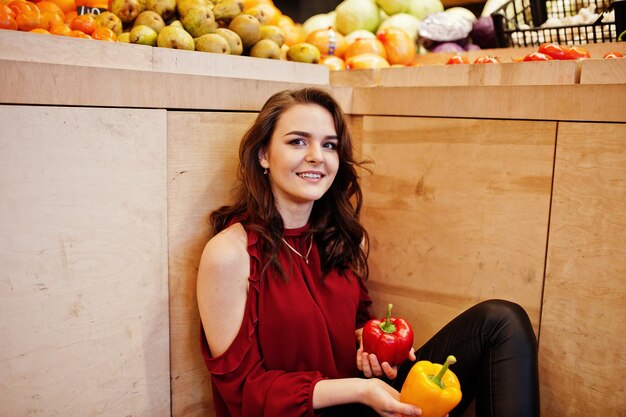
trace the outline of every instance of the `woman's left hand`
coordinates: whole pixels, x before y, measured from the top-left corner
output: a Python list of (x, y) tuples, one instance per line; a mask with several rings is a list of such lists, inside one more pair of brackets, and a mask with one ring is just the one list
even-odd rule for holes
[[(362, 339), (359, 348), (357, 351), (357, 368), (368, 378), (385, 376), (391, 380), (395, 379), (397, 375), (397, 365), (392, 366), (387, 362), (379, 363), (378, 359), (375, 354), (366, 352), (363, 349)], [(409, 353), (409, 360), (416, 361), (416, 356), (412, 347)]]

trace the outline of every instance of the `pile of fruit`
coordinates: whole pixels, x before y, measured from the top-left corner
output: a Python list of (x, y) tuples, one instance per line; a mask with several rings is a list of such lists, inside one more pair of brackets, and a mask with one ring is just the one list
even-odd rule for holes
[(359, 68), (376, 68), (413, 65), (415, 60), (417, 32), (421, 19), (431, 13), (443, 11), (441, 0), (345, 0), (329, 13), (313, 16), (301, 25), (285, 15), (269, 0), (0, 0), (0, 28), (118, 42), (123, 42), (178, 49), (325, 64), (332, 70)]

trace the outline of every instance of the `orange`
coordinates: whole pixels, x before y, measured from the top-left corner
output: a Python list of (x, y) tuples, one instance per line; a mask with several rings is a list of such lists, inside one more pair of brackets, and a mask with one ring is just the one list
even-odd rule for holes
[(75, 11), (72, 11), (65, 13), (64, 22), (69, 25), (73, 19), (77, 16), (77, 12)]
[(69, 36), (71, 29), (68, 24), (62, 23), (60, 24), (51, 25), (51, 26), (49, 30), (51, 34), (63, 36)]
[(271, 25), (277, 23), (278, 19), (282, 14), (279, 9), (270, 3), (260, 3), (255, 6), (247, 8), (244, 8), (243, 13), (246, 14), (251, 14), (258, 18), (257, 13), (264, 18), (258, 20), (260, 20), (262, 24), (267, 24)]
[(37, 10), (29, 10), (16, 15), (16, 21), (18, 25), (18, 29), (21, 31), (30, 31), (38, 28), (47, 30), (49, 28), (49, 24), (46, 18)]
[(8, 14), (14, 18), (16, 17), (15, 13), (9, 6), (4, 4), (0, 4), (0, 13), (4, 13)]
[(42, 16), (47, 20), (50, 27), (54, 25), (58, 25), (64, 23), (63, 17), (59, 14), (50, 12), (41, 12)]
[(26, 11), (31, 10), (35, 10), (38, 12), (39, 10), (35, 4), (29, 1), (13, 0), (8, 5), (14, 12), (16, 16)]
[(320, 29), (310, 33), (305, 42), (309, 43), (317, 47), (322, 55), (331, 55), (330, 50), (332, 45), (332, 55), (343, 58), (348, 45), (343, 35), (336, 31), (330, 28), (327, 29)]
[(48, 0), (54, 3), (65, 13), (71, 12), (76, 10), (76, 5), (75, 0)]
[(93, 32), (91, 36), (94, 39), (106, 41), (115, 42), (117, 41), (117, 37), (115, 33), (111, 29), (104, 27), (97, 27)]
[(337, 56), (333, 55), (327, 55), (322, 57), (319, 63), (328, 66), (331, 71), (344, 70), (346, 69), (346, 65), (343, 59)]
[(59, 6), (51, 1), (47, 0), (44, 0), (36, 4), (36, 6), (40, 11), (42, 13), (47, 12), (56, 13), (64, 17), (64, 13)]
[(71, 22), (70, 26), (72, 30), (78, 30), (83, 32), (89, 35), (96, 29), (97, 25), (95, 17), (93, 14), (84, 14), (76, 16)]
[(291, 46), (302, 41), (300, 28), (296, 25), (290, 17), (286, 15), (280, 15), (277, 19), (275, 25), (282, 29), (285, 36), (285, 44)]
[(346, 59), (346, 68), (350, 70), (357, 69), (367, 69), (382, 68), (386, 68), (390, 67), (388, 61), (377, 54), (369, 53), (365, 53), (357, 55), (350, 58)]
[(349, 45), (345, 53), (344, 58), (347, 62), (352, 57), (366, 53), (379, 55), (386, 60), (387, 58), (387, 54), (384, 46), (381, 41), (376, 38), (357, 38), (353, 43)]
[(91, 36), (79, 30), (71, 30), (68, 35), (68, 36), (78, 38), (92, 39)]
[(393, 27), (388, 27), (378, 34), (377, 36), (384, 46), (387, 56), (388, 62), (392, 65), (398, 64), (405, 65), (409, 65), (414, 61), (416, 54), (416, 46), (412, 38), (403, 30)]
[(50, 35), (51, 33), (47, 30), (41, 28), (37, 28), (30, 31), (32, 33), (46, 34)]
[(85, 2), (87, 7), (101, 8), (106, 9), (108, 8), (108, 0), (86, 0)]
[(243, 2), (244, 6), (244, 10), (249, 8), (254, 7), (260, 4), (269, 4), (273, 6), (275, 6), (274, 5), (272, 0), (244, 0)]
[(0, 12), (0, 29), (13, 30), (17, 30), (18, 26), (16, 21), (13, 16), (7, 13)]

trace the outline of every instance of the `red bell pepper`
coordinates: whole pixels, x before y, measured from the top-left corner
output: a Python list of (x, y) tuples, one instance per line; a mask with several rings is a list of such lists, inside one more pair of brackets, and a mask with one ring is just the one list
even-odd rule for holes
[(453, 54), (446, 63), (446, 65), (464, 64), (468, 64), (470, 63), (467, 57), (459, 55), (460, 54)]
[(480, 56), (479, 58), (478, 56), (474, 62), (474, 64), (484, 64), (495, 63), (499, 63), (500, 61), (497, 57), (489, 56)]
[(396, 365), (407, 359), (413, 344), (414, 336), (413, 330), (406, 320), (399, 318), (395, 318), (391, 317), (391, 312), (393, 305), (389, 304), (387, 308), (387, 313), (384, 319), (374, 319), (367, 322), (363, 329), (363, 349), (369, 353), (375, 354), (380, 363), (387, 362), (391, 365)]
[(563, 47), (555, 43), (543, 43), (538, 47), (538, 52), (551, 56), (554, 60), (570, 60), (576, 58), (571, 57), (566, 48)]
[(523, 57), (523, 62), (540, 61), (549, 61), (554, 59), (549, 55), (539, 52), (532, 52)]
[(576, 60), (577, 59), (589, 59), (590, 57), (590, 52), (585, 49), (581, 47), (574, 46), (567, 48), (567, 54), (569, 55), (570, 59)]

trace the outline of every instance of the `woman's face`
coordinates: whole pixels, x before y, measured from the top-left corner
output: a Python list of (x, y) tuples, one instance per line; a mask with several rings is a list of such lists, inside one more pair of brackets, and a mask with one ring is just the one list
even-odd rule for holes
[(295, 204), (307, 204), (312, 207), (313, 202), (322, 197), (332, 184), (339, 166), (338, 139), (332, 115), (324, 108), (315, 104), (298, 104), (289, 108), (280, 116), (268, 145), (259, 152), (261, 167), (268, 169), (272, 192), (279, 207), (291, 207)]

